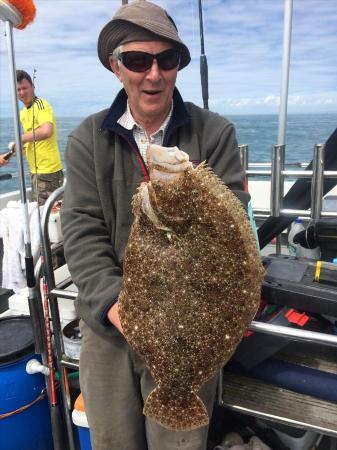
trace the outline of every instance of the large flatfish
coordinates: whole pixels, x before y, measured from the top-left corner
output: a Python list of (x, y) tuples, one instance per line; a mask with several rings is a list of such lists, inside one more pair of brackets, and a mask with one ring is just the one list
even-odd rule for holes
[(147, 153), (150, 181), (142, 184), (133, 199), (134, 220), (125, 253), (123, 286), (119, 299), (119, 313), (125, 336), (132, 348), (142, 356), (156, 383), (156, 387), (147, 398), (144, 407), (144, 414), (167, 428), (175, 430), (190, 430), (206, 425), (209, 421), (206, 409), (198, 394), (202, 385), (219, 371), (232, 355), (251, 321), (259, 305), (261, 284), (264, 273), (254, 236), (245, 211), (238, 199), (204, 163), (193, 169), (187, 154), (176, 148), (167, 148), (151, 145)]

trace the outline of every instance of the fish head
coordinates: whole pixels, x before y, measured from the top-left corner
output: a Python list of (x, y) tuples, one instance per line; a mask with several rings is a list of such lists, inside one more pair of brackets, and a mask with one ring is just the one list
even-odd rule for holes
[(174, 230), (177, 226), (182, 230), (188, 225), (194, 212), (192, 204), (189, 200), (191, 195), (190, 189), (189, 176), (194, 170), (188, 154), (182, 151), (177, 147), (167, 147), (151, 144), (147, 150), (147, 160), (150, 178), (148, 185), (148, 193), (149, 203), (153, 210), (153, 214), (148, 214), (148, 208), (144, 208), (145, 200), (145, 196), (143, 196), (143, 210), (154, 224), (153, 218), (155, 214), (163, 226), (156, 224), (157, 228), (168, 229)]
[(177, 147), (165, 147), (153, 144), (148, 146), (146, 155), (151, 181), (173, 182), (182, 176), (185, 170), (193, 167), (191, 162), (189, 160), (189, 155)]

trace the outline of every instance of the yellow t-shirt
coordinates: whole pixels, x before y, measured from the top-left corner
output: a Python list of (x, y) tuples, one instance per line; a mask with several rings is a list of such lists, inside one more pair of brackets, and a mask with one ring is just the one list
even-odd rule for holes
[(36, 161), (35, 165), (34, 147), (34, 143), (32, 142), (25, 144), (26, 154), (30, 168), (31, 173), (39, 173), (41, 174), (54, 173), (62, 169), (62, 164), (57, 141), (57, 129), (56, 120), (52, 108), (45, 99), (36, 98), (33, 104), (29, 107), (24, 107), (20, 113), (20, 118), (24, 133), (33, 131), (33, 125), (35, 130), (43, 124), (49, 122), (53, 124), (53, 134), (50, 138), (40, 141), (35, 141)]

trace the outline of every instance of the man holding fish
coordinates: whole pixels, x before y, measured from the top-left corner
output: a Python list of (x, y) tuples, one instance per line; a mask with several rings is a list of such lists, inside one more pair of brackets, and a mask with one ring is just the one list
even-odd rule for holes
[[(208, 426), (204, 426), (188, 431), (179, 431), (166, 428), (143, 414), (144, 402), (156, 384), (143, 359), (133, 350), (124, 337), (119, 314), (119, 296), (123, 286), (123, 260), (133, 220), (131, 201), (140, 184), (150, 182), (146, 154), (149, 144), (170, 147), (178, 146), (195, 166), (204, 160), (246, 206), (248, 195), (244, 192), (244, 173), (242, 169), (233, 125), (218, 115), (183, 101), (175, 85), (178, 72), (190, 63), (190, 52), (181, 40), (173, 20), (162, 8), (148, 1), (135, 1), (119, 9), (112, 19), (101, 31), (98, 41), (98, 55), (101, 63), (119, 79), (123, 86), (110, 108), (87, 118), (70, 136), (67, 149), (67, 182), (61, 215), (66, 259), (74, 282), (79, 290), (77, 305), (83, 337), (80, 361), (80, 382), (94, 450), (202, 450), (206, 450)], [(216, 375), (201, 387), (200, 396), (211, 416), (216, 387)], [(146, 270), (146, 262), (139, 270)]]

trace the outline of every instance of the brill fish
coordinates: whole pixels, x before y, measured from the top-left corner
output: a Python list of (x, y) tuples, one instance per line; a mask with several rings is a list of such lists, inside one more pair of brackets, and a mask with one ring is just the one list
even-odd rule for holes
[(264, 272), (253, 232), (245, 211), (239, 200), (204, 163), (193, 169), (188, 155), (177, 148), (166, 148), (151, 144), (147, 152), (150, 181), (141, 185), (133, 199), (134, 220), (125, 253), (123, 268), (123, 286), (119, 299), (119, 314), (125, 337), (132, 348), (143, 358), (157, 385), (145, 401), (144, 414), (167, 428), (175, 430), (190, 430), (209, 424), (209, 418), (204, 404), (198, 395), (201, 386), (221, 369), (233, 354), (255, 314), (260, 302), (260, 291)]

